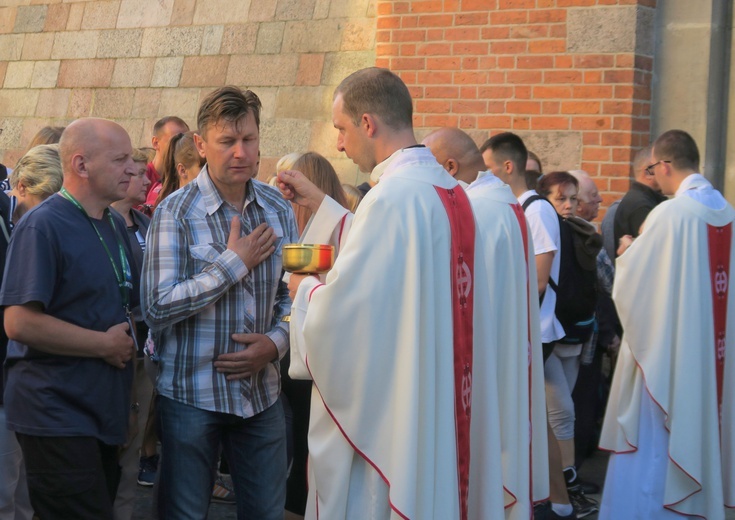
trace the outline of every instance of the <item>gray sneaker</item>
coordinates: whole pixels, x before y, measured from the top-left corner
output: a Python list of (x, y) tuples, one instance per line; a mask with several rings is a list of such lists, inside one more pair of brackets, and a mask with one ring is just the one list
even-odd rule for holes
[(584, 492), (580, 489), (568, 489), (568, 496), (576, 514), (577, 518), (583, 518), (593, 513), (594, 513), (600, 510), (596, 501), (585, 496)]

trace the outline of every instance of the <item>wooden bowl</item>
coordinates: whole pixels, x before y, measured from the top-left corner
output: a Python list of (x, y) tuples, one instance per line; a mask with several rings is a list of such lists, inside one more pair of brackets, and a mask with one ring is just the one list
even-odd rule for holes
[(283, 246), (283, 255), (282, 259), (283, 267), (288, 272), (300, 274), (319, 274), (327, 272), (332, 268), (334, 261), (334, 247), (330, 245), (318, 244), (287, 244)]

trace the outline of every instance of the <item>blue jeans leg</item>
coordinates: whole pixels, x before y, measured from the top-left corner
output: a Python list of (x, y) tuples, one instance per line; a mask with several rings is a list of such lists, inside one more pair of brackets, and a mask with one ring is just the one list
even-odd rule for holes
[(214, 473), (220, 439), (221, 414), (204, 410), (160, 396), (158, 396), (156, 403), (159, 416), (160, 438), (162, 445), (162, 457), (159, 469), (161, 486), (158, 504), (159, 518), (164, 519), (191, 520), (201, 520), (206, 518), (214, 482)]
[(225, 456), (229, 462), (237, 499), (237, 519), (282, 520), (284, 513), (287, 471), (286, 452), (286, 435), (283, 409), (280, 400), (266, 410), (248, 419), (230, 416), (227, 425), (223, 430), (222, 442)]

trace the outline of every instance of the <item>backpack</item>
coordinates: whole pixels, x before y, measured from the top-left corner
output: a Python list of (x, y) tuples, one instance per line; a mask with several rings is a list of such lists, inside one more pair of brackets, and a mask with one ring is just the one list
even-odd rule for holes
[[(560, 234), (560, 266), (558, 284), (550, 277), (548, 283), (557, 295), (555, 314), (567, 335), (557, 343), (568, 344), (584, 343), (590, 338), (594, 330), (595, 314), (597, 299), (597, 282), (596, 257), (602, 246), (601, 238), (588, 223), (575, 217), (568, 219), (563, 218), (554, 210), (559, 222)], [(532, 195), (522, 205), (524, 212), (530, 204), (537, 200), (543, 200), (551, 204), (547, 199), (538, 195)]]

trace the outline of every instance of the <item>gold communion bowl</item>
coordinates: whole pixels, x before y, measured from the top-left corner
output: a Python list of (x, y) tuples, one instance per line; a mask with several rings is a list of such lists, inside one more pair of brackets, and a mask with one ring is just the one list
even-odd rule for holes
[(319, 274), (327, 272), (332, 268), (334, 261), (334, 247), (330, 245), (318, 244), (288, 244), (283, 246), (283, 268), (288, 272), (300, 274)]

